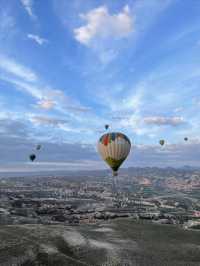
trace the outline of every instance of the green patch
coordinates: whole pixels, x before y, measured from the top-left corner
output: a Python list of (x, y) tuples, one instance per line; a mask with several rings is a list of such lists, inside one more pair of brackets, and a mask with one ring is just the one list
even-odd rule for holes
[(105, 160), (110, 167), (111, 167), (113, 171), (117, 171), (118, 170), (120, 166), (126, 158), (123, 158), (119, 160), (114, 159), (110, 157), (107, 157)]

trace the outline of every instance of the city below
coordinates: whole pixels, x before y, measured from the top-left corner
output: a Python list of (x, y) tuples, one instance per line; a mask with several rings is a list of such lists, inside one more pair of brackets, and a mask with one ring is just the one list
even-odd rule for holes
[(0, 225), (35, 224), (58, 224), (69, 225), (92, 224), (105, 220), (130, 217), (137, 220), (143, 219), (150, 220), (155, 223), (168, 224), (176, 224), (186, 229), (200, 229), (200, 170), (187, 167), (181, 169), (167, 168), (145, 167), (147, 168), (134, 168), (122, 169), (118, 177), (114, 179), (108, 171), (75, 172), (58, 174), (51, 174), (39, 176), (38, 174), (11, 177), (2, 175), (0, 179)]

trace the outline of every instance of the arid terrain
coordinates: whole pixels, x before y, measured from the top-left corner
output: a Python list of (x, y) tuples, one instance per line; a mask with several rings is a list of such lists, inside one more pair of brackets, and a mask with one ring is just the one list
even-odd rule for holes
[(56, 176), (17, 176), (13, 177), (1, 176), (0, 182), (0, 266), (77, 266), (81, 265), (98, 266), (200, 266), (200, 214), (199, 185), (200, 171), (195, 169), (151, 168), (130, 168), (122, 171), (114, 185), (113, 180), (105, 171), (60, 174)]
[(200, 232), (188, 230), (186, 231), (175, 226), (165, 225), (156, 225), (146, 221), (137, 221), (130, 218), (126, 219), (121, 219), (104, 222), (94, 225), (69, 226), (43, 225), (37, 225), (1, 226), (0, 231), (0, 266), (20, 265), (27, 266), (45, 265), (56, 266), (64, 265), (72, 266), (76, 265), (105, 266), (109, 265), (118, 266), (124, 265), (131, 266), (158, 266), (162, 265), (177, 266), (200, 266)]

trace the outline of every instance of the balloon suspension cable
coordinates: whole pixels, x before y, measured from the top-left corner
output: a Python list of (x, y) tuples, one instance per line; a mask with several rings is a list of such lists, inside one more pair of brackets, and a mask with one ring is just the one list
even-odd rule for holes
[(113, 171), (113, 191), (116, 196), (118, 192), (117, 185), (117, 178), (118, 174), (117, 171)]
[(113, 177), (116, 176), (118, 176), (118, 172), (117, 171), (113, 171)]

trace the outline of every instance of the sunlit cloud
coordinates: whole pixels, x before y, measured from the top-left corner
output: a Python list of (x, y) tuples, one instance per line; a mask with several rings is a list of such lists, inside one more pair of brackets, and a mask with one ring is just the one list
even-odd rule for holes
[(42, 109), (49, 110), (54, 108), (55, 106), (55, 102), (53, 100), (47, 99), (43, 99), (37, 103), (37, 107), (41, 108)]
[(133, 31), (133, 19), (130, 14), (129, 6), (128, 5), (123, 8), (123, 10), (117, 14), (110, 14), (106, 6), (102, 6), (92, 10), (85, 14), (81, 14), (80, 16), (82, 20), (86, 21), (86, 25), (80, 27), (75, 29), (74, 30), (75, 39), (81, 43), (85, 45), (90, 45), (95, 40), (101, 39), (114, 38), (118, 39), (126, 37)]

